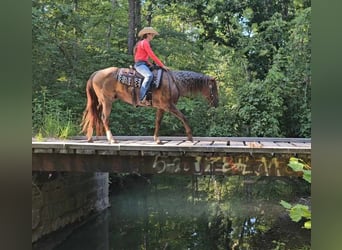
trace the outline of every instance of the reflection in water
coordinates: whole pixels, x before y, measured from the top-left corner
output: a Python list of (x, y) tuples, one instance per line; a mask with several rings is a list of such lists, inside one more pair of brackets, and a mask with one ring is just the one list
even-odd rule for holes
[(234, 176), (230, 177), (212, 176), (160, 176), (145, 177), (128, 175), (124, 177), (112, 177), (112, 191), (111, 208), (77, 230), (66, 240), (55, 249), (59, 250), (132, 249), (235, 249), (310, 249), (310, 230), (302, 229), (300, 224), (293, 223), (279, 204), (280, 199), (291, 201), (295, 198), (293, 194), (310, 195), (309, 187), (298, 179), (285, 177), (252, 177)]

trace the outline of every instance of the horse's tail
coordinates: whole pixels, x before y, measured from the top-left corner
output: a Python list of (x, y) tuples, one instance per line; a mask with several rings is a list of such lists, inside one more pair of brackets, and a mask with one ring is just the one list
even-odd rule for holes
[(93, 85), (93, 79), (95, 75), (98, 72), (94, 72), (90, 77), (87, 82), (86, 88), (87, 102), (86, 108), (84, 111), (82, 120), (81, 124), (82, 128), (82, 132), (85, 133), (88, 141), (92, 141), (93, 130), (95, 126), (96, 135), (103, 135), (104, 128), (103, 125), (101, 117), (103, 108), (101, 104), (99, 104), (98, 98), (94, 90)]

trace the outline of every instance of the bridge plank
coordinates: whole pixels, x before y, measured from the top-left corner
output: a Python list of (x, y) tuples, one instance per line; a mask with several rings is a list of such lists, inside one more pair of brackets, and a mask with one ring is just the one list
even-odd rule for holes
[(200, 140), (202, 141), (199, 141), (194, 145), (200, 147), (205, 147), (212, 146), (214, 143), (214, 141), (209, 141), (211, 140), (206, 141)]
[(118, 145), (119, 144), (121, 146), (134, 146), (147, 145), (150, 143), (146, 141), (130, 141), (126, 140), (128, 141), (124, 140), (126, 141), (119, 141)]
[(287, 147), (285, 148), (294, 147), (294, 145), (293, 145), (289, 142), (276, 142), (277, 146), (282, 147)]
[[(229, 146), (234, 147), (246, 147), (246, 146), (243, 141), (230, 140), (229, 142)], [(216, 143), (215, 144), (216, 146)]]
[(299, 147), (311, 147), (311, 143), (299, 142), (292, 142), (293, 145)]
[(121, 140), (117, 143), (122, 144), (136, 144), (140, 142), (139, 140)]
[(276, 148), (277, 146), (277, 144), (275, 142), (271, 141), (262, 141), (260, 142), (263, 147), (266, 148)]
[(247, 146), (250, 148), (262, 148), (263, 146), (260, 142), (256, 141), (252, 141), (248, 142), (244, 142), (246, 143), (246, 147)]
[(182, 143), (178, 144), (183, 147), (184, 146), (188, 146), (189, 147), (193, 146), (197, 143), (199, 142), (194, 140), (193, 142), (186, 140), (187, 141), (183, 141)]
[(181, 144), (183, 141), (175, 140), (169, 140), (165, 141), (162, 141), (163, 145), (166, 146), (172, 146)]

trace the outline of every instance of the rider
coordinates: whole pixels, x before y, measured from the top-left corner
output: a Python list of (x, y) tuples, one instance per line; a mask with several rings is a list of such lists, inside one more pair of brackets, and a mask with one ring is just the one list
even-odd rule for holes
[(168, 72), (169, 68), (164, 65), (154, 53), (150, 46), (150, 42), (155, 36), (160, 34), (156, 30), (151, 27), (145, 27), (137, 34), (142, 40), (138, 41), (134, 48), (134, 63), (135, 61), (134, 67), (140, 74), (144, 76), (144, 79), (141, 85), (140, 92), (140, 103), (144, 105), (151, 105), (149, 101), (146, 100), (146, 94), (148, 90), (153, 79), (153, 74), (149, 68), (152, 64), (150, 63), (149, 58), (150, 58), (159, 66)]

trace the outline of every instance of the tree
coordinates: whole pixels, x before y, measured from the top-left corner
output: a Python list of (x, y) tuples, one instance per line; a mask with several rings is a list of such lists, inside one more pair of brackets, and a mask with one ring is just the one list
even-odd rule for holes
[(139, 0), (129, 0), (129, 20), (128, 39), (128, 54), (131, 55), (133, 54), (133, 49), (134, 45), (136, 42), (137, 33), (141, 28), (141, 1)]

